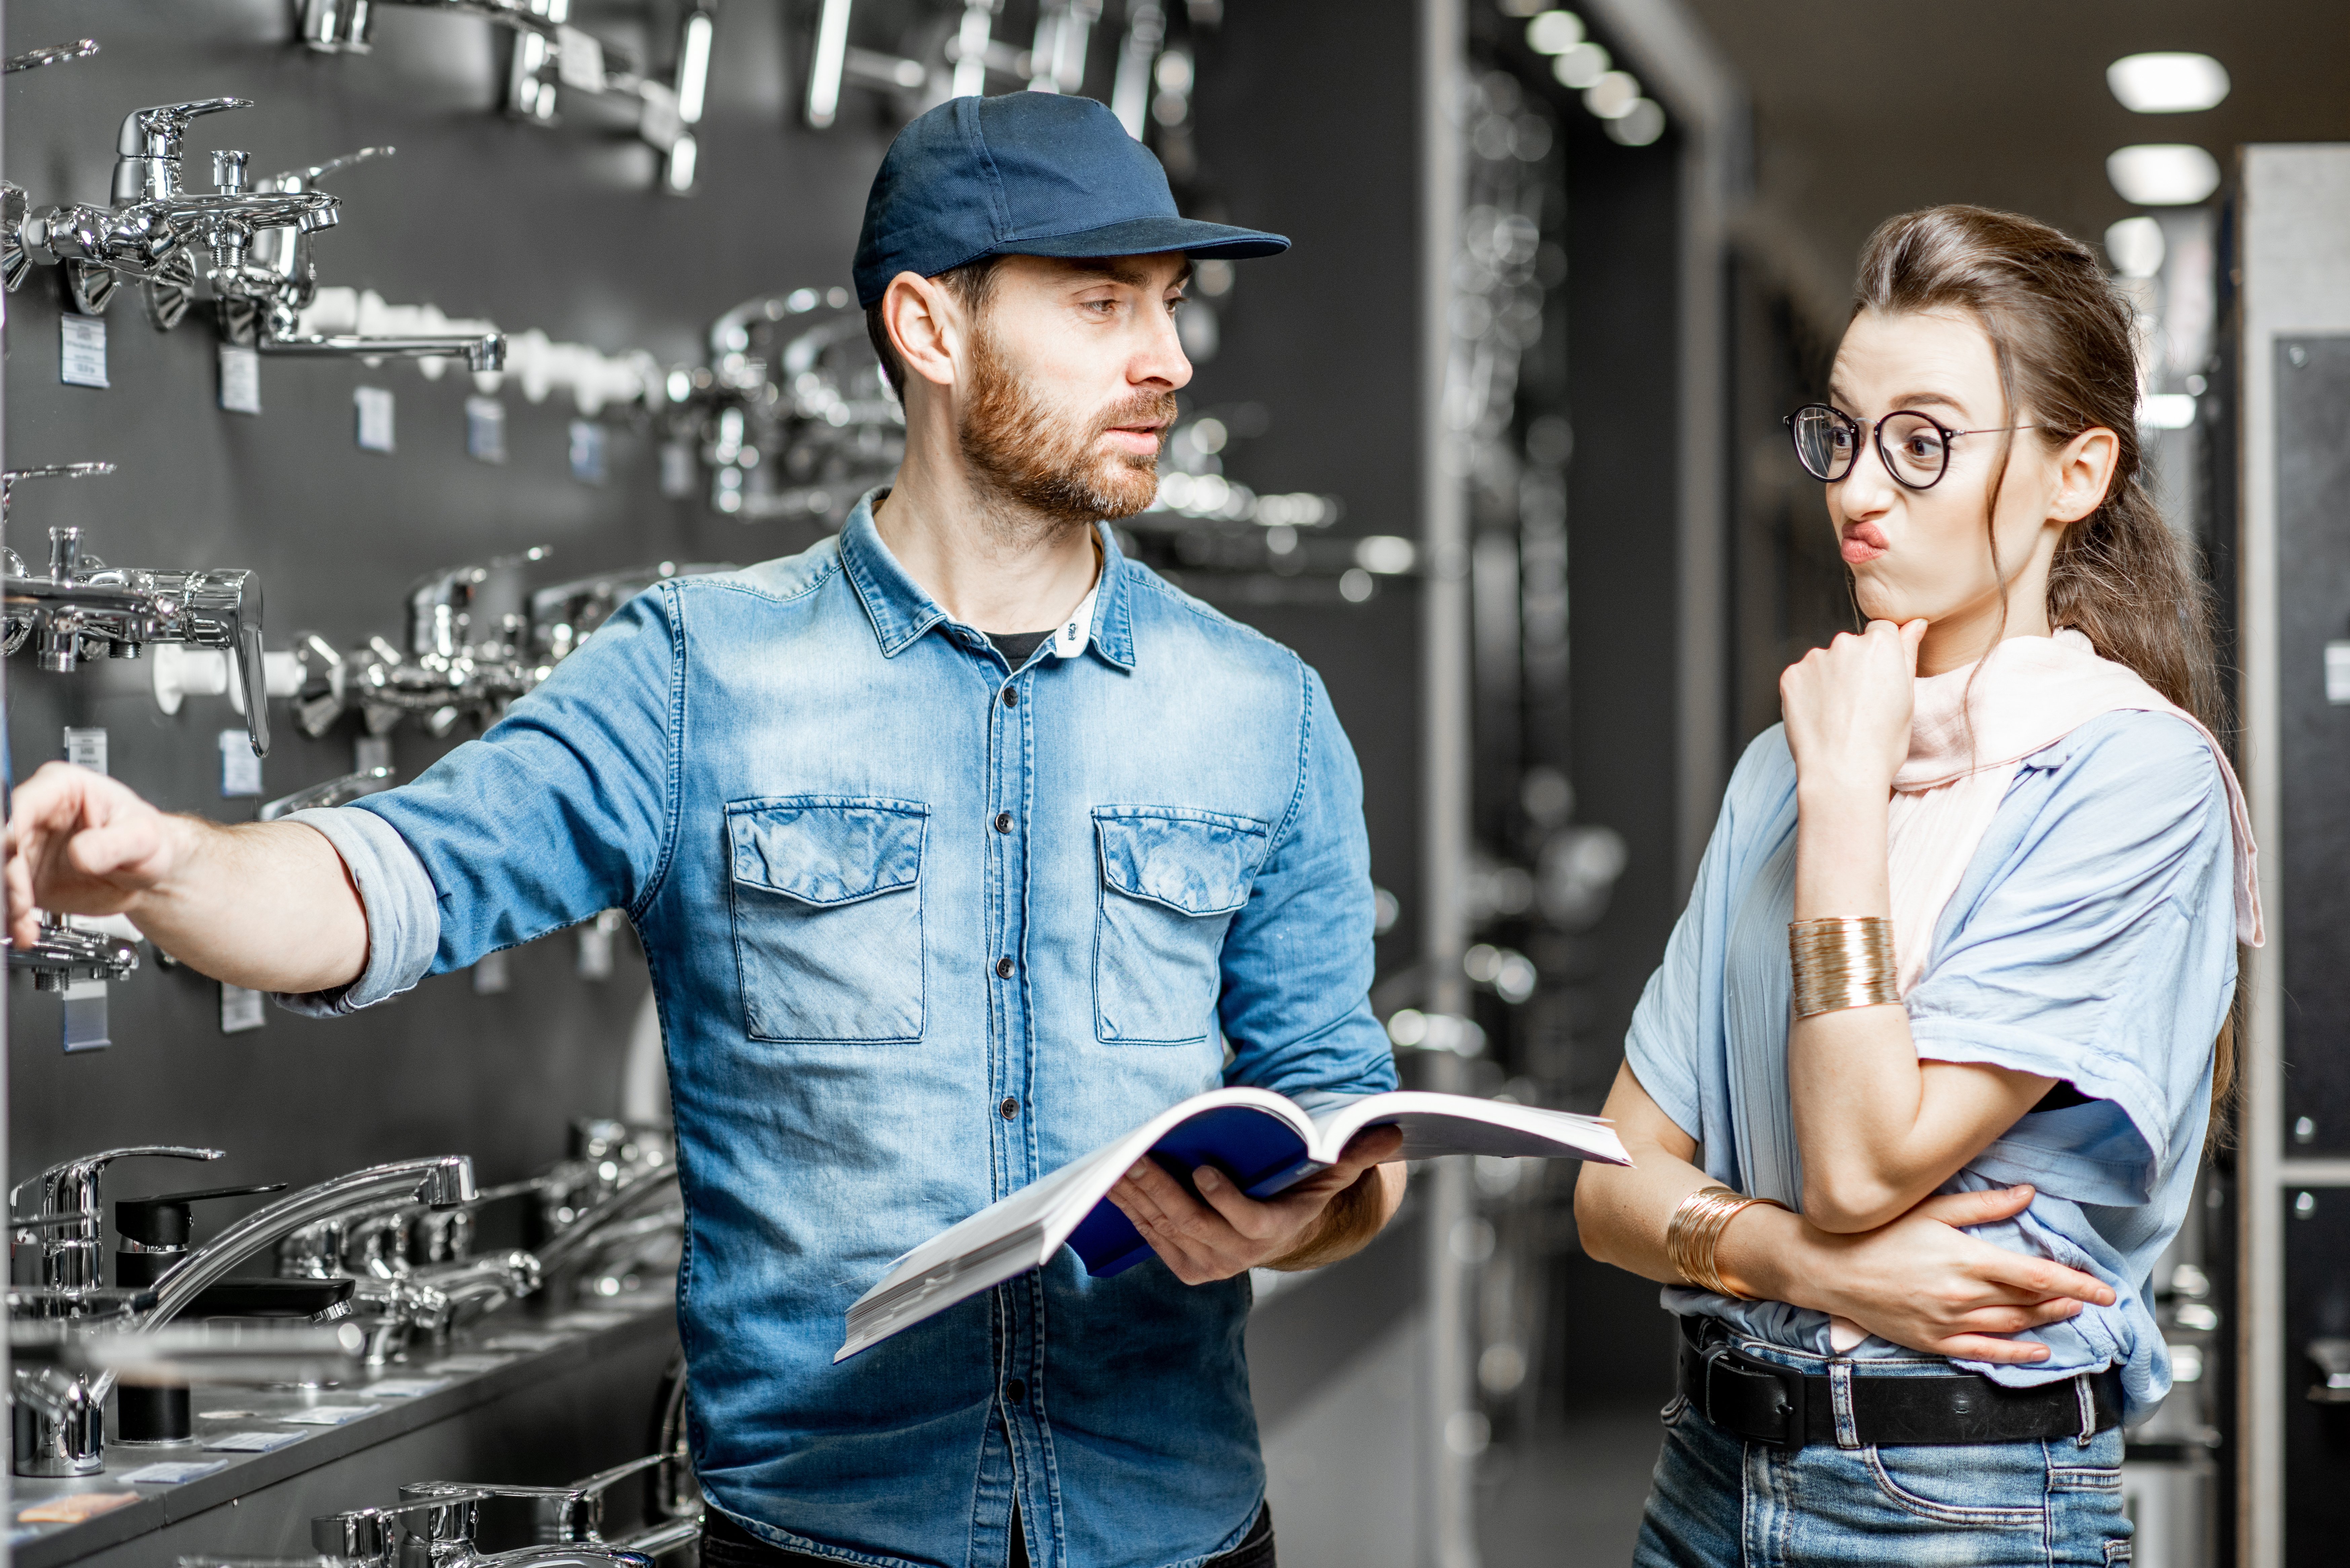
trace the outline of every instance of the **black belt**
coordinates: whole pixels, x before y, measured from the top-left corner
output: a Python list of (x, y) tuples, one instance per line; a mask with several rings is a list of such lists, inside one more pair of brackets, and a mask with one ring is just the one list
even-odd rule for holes
[[(2112, 1368), (2033, 1387), (2011, 1389), (1976, 1373), (1920, 1376), (1855, 1375), (1849, 1378), (1852, 1428), (1845, 1447), (1949, 1445), (2052, 1440), (2112, 1428), (2120, 1423), (2123, 1400), (2119, 1372)], [(1737, 1349), (1732, 1335), (1715, 1321), (1684, 1317), (1678, 1362), (1678, 1391), (1690, 1405), (1717, 1427), (1742, 1438), (1783, 1447), (1839, 1444), (1831, 1377), (1807, 1375), (1746, 1355)]]

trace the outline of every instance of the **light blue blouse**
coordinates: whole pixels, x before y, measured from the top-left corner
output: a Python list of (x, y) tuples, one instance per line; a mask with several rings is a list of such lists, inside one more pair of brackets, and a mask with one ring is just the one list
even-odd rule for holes
[[(2028, 1334), (2053, 1353), (2033, 1367), (1957, 1362), (2006, 1385), (2027, 1386), (2118, 1364), (2133, 1423), (2169, 1391), (2170, 1365), (2148, 1301), (2150, 1270), (2182, 1222), (2202, 1149), (2210, 1097), (2213, 1044), (2230, 1004), (2236, 976), (2232, 842), (2227, 790), (2216, 760), (2194, 729), (2168, 714), (2129, 711), (2103, 715), (2023, 762), (1938, 926), (1927, 971), (1906, 1001), (1921, 1059), (1988, 1064), (2071, 1082), (2091, 1104), (2027, 1115), (1943, 1186), (1944, 1192), (2033, 1183), (2035, 1201), (2013, 1220), (1972, 1229), (1986, 1242), (2055, 1260), (2106, 1282), (2119, 1300)], [(1629, 1067), (1659, 1106), (1702, 1147), (1698, 1158), (1714, 1179), (1800, 1210), (1802, 1182), (1785, 1076), (1791, 983), (1786, 929), (1792, 912), (1796, 813), (1794, 765), (1780, 726), (1750, 745), (1735, 771), (1689, 904), (1638, 1007), (1626, 1044)], [(1663, 1303), (1675, 1314), (1712, 1315), (1770, 1343), (1829, 1354), (1826, 1315), (1777, 1302), (1740, 1303), (1697, 1290), (1667, 1287)], [(1872, 1337), (1855, 1355), (1911, 1354)]]

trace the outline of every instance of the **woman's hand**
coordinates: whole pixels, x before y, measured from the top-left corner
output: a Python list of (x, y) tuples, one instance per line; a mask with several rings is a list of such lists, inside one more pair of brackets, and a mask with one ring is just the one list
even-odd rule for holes
[(1861, 635), (1839, 634), (1829, 646), (1814, 649), (1783, 673), (1780, 684), (1787, 740), (1797, 768), (1799, 787), (1848, 790), (1880, 799), (1890, 791), (1893, 775), (1908, 755), (1918, 654), (1929, 622), (1920, 618), (1898, 627), (1887, 621), (1871, 621)]
[(1798, 1255), (1785, 1258), (1768, 1294), (1848, 1318), (1878, 1337), (1918, 1351), (1965, 1359), (2027, 1366), (2048, 1358), (2046, 1346), (2006, 1336), (2076, 1315), (2086, 1303), (2111, 1305), (2115, 1292), (2097, 1279), (2045, 1259), (2007, 1251), (1964, 1234), (1959, 1227), (2004, 1220), (2029, 1207), (2033, 1189), (2017, 1188), (1931, 1197), (1889, 1224), (1862, 1234), (1833, 1234), (1805, 1225)]

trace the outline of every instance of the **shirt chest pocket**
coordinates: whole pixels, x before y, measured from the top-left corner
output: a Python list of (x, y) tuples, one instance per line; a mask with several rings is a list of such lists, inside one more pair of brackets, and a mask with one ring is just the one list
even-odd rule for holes
[(1193, 1044), (1208, 1037), (1220, 989), (1222, 944), (1232, 916), (1245, 905), (1268, 842), (1267, 826), (1251, 819), (1170, 807), (1103, 806), (1093, 812), (1100, 869), (1094, 971), (1097, 1036), (1104, 1042), (1137, 1044)]
[(924, 1027), (924, 979), (920, 873), (928, 811), (920, 804), (885, 799), (809, 796), (743, 801), (726, 806), (733, 928), (748, 1035), (764, 1041), (885, 1044), (918, 1042)]

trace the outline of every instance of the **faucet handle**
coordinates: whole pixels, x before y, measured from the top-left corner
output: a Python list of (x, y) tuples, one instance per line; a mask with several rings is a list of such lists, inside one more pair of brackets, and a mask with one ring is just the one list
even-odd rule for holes
[(26, 1189), (39, 1184), (43, 1215), (86, 1214), (95, 1219), (98, 1212), (99, 1184), (106, 1167), (117, 1159), (140, 1157), (170, 1158), (211, 1161), (225, 1158), (225, 1150), (182, 1146), (131, 1146), (80, 1156), (63, 1161), (9, 1189), (9, 1201), (12, 1209)]
[(182, 156), (182, 144), (190, 121), (198, 116), (255, 106), (253, 100), (232, 97), (220, 98), (143, 108), (132, 111), (122, 120), (118, 141), (119, 157), (177, 160)]
[(39, 47), (6, 57), (0, 69), (10, 74), (92, 57), (99, 53), (99, 45), (95, 39), (84, 38), (69, 44)]
[(312, 189), (326, 177), (347, 168), (380, 158), (395, 156), (396, 149), (389, 144), (367, 147), (309, 167), (286, 171), (266, 177), (256, 187), (263, 191), (296, 192)]
[(0, 524), (5, 524), (16, 483), (28, 479), (61, 478), (74, 479), (107, 475), (116, 471), (111, 462), (87, 462), (36, 466), (0, 472)]

